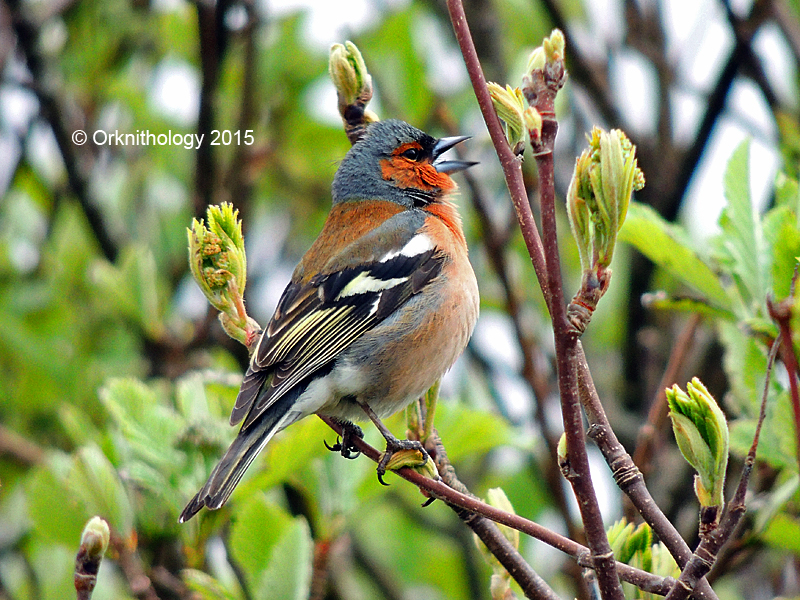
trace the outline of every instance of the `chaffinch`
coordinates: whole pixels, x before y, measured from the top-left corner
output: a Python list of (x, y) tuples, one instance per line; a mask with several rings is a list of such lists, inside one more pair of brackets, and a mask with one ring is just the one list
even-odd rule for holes
[[(320, 234), (299, 263), (253, 353), (230, 418), (231, 426), (244, 420), (239, 433), (209, 479), (181, 513), (180, 522), (188, 520), (202, 508), (217, 509), (225, 503), (247, 468), (276, 432), (313, 413), (331, 416), (345, 425), (342, 443), (332, 447), (347, 457), (352, 456), (346, 433), (361, 435), (351, 421), (370, 417), (387, 440), (385, 459), (398, 448), (421, 448), (420, 443), (395, 439), (379, 420), (400, 410), (419, 397), (449, 369), (467, 345), (478, 315), (478, 290), (458, 212), (447, 197), (457, 188), (450, 175), (475, 163), (440, 160), (440, 155), (467, 137), (434, 138), (402, 121), (388, 120), (372, 124), (341, 162), (332, 185), (333, 206)], [(379, 478), (385, 469), (386, 459), (379, 464)]]

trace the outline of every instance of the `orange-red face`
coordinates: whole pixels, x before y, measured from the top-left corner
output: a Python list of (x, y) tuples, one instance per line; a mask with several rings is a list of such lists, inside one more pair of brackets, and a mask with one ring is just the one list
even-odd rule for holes
[(380, 161), (383, 180), (393, 181), (398, 188), (403, 189), (413, 188), (427, 192), (439, 189), (443, 194), (455, 189), (455, 184), (448, 174), (438, 172), (432, 163), (431, 156), (427, 154), (418, 142), (412, 141), (401, 145), (393, 151), (390, 157)]

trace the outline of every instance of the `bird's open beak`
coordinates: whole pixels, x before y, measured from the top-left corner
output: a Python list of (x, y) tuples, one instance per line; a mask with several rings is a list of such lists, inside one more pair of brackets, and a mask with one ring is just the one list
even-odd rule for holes
[(439, 139), (435, 145), (432, 153), (435, 161), (433, 165), (437, 172), (449, 174), (462, 171), (478, 163), (469, 161), (453, 160), (438, 160), (439, 156), (459, 143), (470, 138), (472, 136), (453, 136)]

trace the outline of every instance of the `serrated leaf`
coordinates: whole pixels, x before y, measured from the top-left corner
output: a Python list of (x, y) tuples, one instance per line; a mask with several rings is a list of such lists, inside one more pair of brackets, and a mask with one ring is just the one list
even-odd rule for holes
[(268, 502), (262, 494), (252, 496), (237, 510), (235, 522), (231, 525), (230, 549), (234, 558), (244, 571), (251, 589), (256, 589), (260, 584), (263, 573), (268, 565), (274, 548), (283, 534), (291, 525), (292, 517), (279, 507)]
[(92, 271), (93, 279), (99, 295), (109, 299), (111, 305), (123, 315), (139, 325), (152, 338), (157, 339), (164, 333), (163, 316), (163, 303), (158, 292), (159, 274), (153, 253), (148, 247), (132, 246), (124, 249), (116, 264), (100, 260), (95, 264)]
[[(793, 411), (788, 393), (783, 393), (773, 400), (768, 400), (767, 407), (767, 413), (759, 440), (759, 445), (757, 449), (757, 459), (765, 462), (777, 469), (787, 469), (791, 472), (796, 473), (798, 468), (794, 427)], [(731, 451), (743, 457), (749, 450), (753, 440), (757, 420), (750, 418), (735, 420), (730, 427), (730, 443)]]
[(736, 413), (751, 416), (756, 416), (758, 409), (759, 390), (763, 389), (763, 380), (767, 362), (767, 357), (764, 348), (753, 338), (745, 334), (736, 324), (721, 322), (716, 324), (720, 338), (725, 350), (723, 361), (723, 366), (731, 383), (733, 406)]
[(232, 592), (216, 579), (210, 575), (202, 571), (194, 569), (184, 569), (181, 573), (183, 580), (190, 589), (199, 595), (204, 600), (241, 600), (241, 596)]
[(762, 539), (767, 543), (775, 547), (800, 555), (800, 521), (792, 517), (785, 513), (780, 513), (772, 520), (763, 534)]
[(312, 570), (313, 544), (309, 527), (305, 519), (299, 517), (292, 520), (274, 547), (269, 564), (261, 577), (260, 584), (254, 592), (254, 599), (259, 600), (305, 600), (309, 594)]
[(206, 394), (203, 378), (197, 372), (181, 379), (177, 384), (176, 397), (177, 410), (189, 421), (208, 419), (211, 415), (209, 404)]
[(657, 265), (665, 269), (681, 281), (707, 298), (711, 305), (728, 312), (731, 307), (730, 297), (721, 284), (718, 277), (688, 244), (685, 240), (685, 235), (681, 228), (669, 223), (650, 207), (636, 202), (630, 202), (626, 220), (619, 233), (619, 239), (634, 246)]
[(126, 379), (112, 379), (100, 392), (101, 400), (123, 434), (128, 444), (137, 456), (152, 465), (168, 470), (181, 463), (183, 455), (174, 448), (175, 442), (185, 427), (184, 423), (172, 409), (160, 403), (158, 394), (143, 383), (133, 378)]
[(783, 173), (779, 173), (776, 178), (775, 191), (775, 205), (788, 207), (795, 215), (796, 225), (800, 225), (799, 217), (800, 219), (800, 185), (797, 180), (790, 177)]
[(733, 153), (728, 163), (724, 178), (724, 187), (727, 204), (720, 216), (719, 223), (723, 233), (719, 238), (723, 257), (728, 264), (746, 307), (752, 309), (763, 302), (766, 296), (765, 248), (760, 220), (758, 219), (751, 199), (749, 169), (749, 141), (745, 140)]
[(315, 416), (303, 420), (293, 425), (280, 435), (273, 439), (263, 453), (261, 459), (263, 468), (254, 476), (241, 485), (243, 497), (258, 490), (265, 490), (281, 481), (290, 478), (292, 474), (301, 471), (315, 456), (322, 456), (328, 453), (323, 443), (327, 436), (332, 442), (335, 435), (327, 425)]
[(764, 235), (771, 248), (770, 269), (772, 292), (776, 300), (782, 300), (789, 296), (792, 279), (797, 262), (796, 257), (800, 255), (800, 230), (798, 226), (796, 214), (787, 206), (780, 206), (771, 210), (764, 218)]
[(512, 440), (511, 428), (505, 420), (493, 413), (471, 409), (461, 404), (453, 405), (439, 401), (435, 425), (446, 448), (450, 460), (455, 462), (466, 456), (477, 456), (503, 444), (509, 444)]
[(755, 517), (754, 531), (758, 533), (762, 532), (772, 519), (796, 493), (800, 484), (800, 479), (796, 473), (786, 481), (776, 487), (766, 496), (764, 505), (757, 510)]
[(35, 469), (26, 482), (29, 515), (33, 526), (37, 533), (45, 539), (56, 543), (75, 546), (79, 543), (81, 532), (90, 514), (81, 499), (70, 493), (65, 481), (59, 479), (48, 467), (43, 465)]
[(98, 447), (90, 445), (80, 449), (76, 454), (67, 480), (71, 493), (81, 498), (90, 512), (106, 519), (113, 528), (123, 536), (128, 536), (134, 525), (134, 512), (125, 488), (115, 469)]

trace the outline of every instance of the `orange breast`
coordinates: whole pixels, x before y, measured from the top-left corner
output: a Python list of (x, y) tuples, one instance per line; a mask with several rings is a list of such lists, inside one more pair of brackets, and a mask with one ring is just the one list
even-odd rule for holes
[[(444, 225), (461, 248), (466, 249), (466, 240), (462, 228), (462, 224), (460, 216), (455, 206), (450, 202), (446, 200), (438, 200), (428, 205), (423, 209), (437, 218), (439, 223)], [(439, 237), (434, 234), (433, 240), (435, 240)]]

